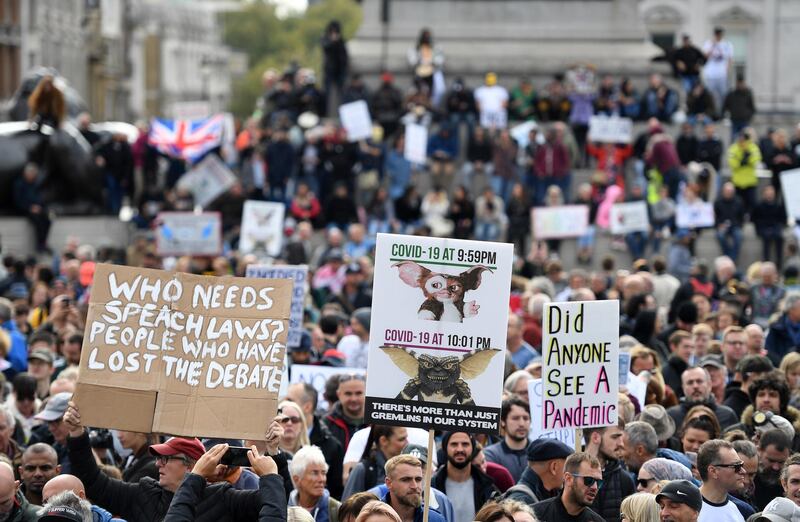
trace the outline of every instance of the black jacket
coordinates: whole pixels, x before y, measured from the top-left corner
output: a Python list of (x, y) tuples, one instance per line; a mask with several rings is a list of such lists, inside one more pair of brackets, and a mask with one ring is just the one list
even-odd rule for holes
[[(110, 478), (99, 470), (92, 453), (88, 433), (84, 432), (80, 437), (67, 439), (67, 445), (72, 466), (72, 473), (84, 483), (87, 495), (94, 503), (123, 518), (129, 522), (158, 522), (163, 520), (167, 513), (174, 494), (163, 487), (155, 480), (145, 477), (137, 485)], [(237, 491), (228, 483), (208, 485), (202, 493), (202, 497), (197, 504), (197, 521), (218, 522), (252, 521), (257, 520), (262, 503), (259, 491)]]
[[(471, 477), (474, 483), (474, 505), (477, 511), (490, 499), (499, 494), (499, 492), (491, 478), (475, 466), (471, 464)], [(432, 486), (441, 491), (447, 495), (446, 487), (447, 471), (447, 465), (443, 465), (432, 477)]]
[(620, 508), (622, 500), (631, 495), (636, 493), (636, 487), (630, 474), (623, 468), (620, 460), (615, 460), (606, 463), (603, 473), (603, 487), (599, 490), (591, 507), (593, 511), (602, 516), (608, 522), (620, 522)]
[(569, 514), (564, 506), (560, 496), (542, 501), (533, 506), (534, 511), (538, 520), (546, 521), (563, 522), (575, 521), (578, 522), (606, 522), (603, 518), (589, 508), (585, 508), (579, 515), (575, 516)]
[(711, 395), (706, 402), (701, 403), (687, 402), (685, 398), (681, 400), (680, 404), (669, 408), (667, 411), (674, 421), (676, 426), (681, 426), (686, 415), (691, 408), (700, 404), (707, 406), (714, 412), (719, 422), (722, 429), (725, 430), (734, 424), (738, 423), (739, 419), (733, 411), (726, 406), (717, 404)]
[(138, 483), (142, 478), (147, 477), (157, 480), (159, 475), (155, 462), (155, 457), (149, 453), (147, 445), (140, 450), (139, 455), (134, 455), (133, 459), (127, 467), (123, 470), (122, 475), (124, 481), (130, 483)]
[(525, 486), (534, 494), (533, 498), (523, 491), (510, 489), (506, 494), (506, 498), (520, 501), (531, 506), (536, 503), (545, 499), (551, 498), (556, 495), (559, 491), (558, 489), (552, 491), (546, 490), (540, 478), (529, 466), (523, 473), (517, 484)]
[(322, 421), (332, 435), (340, 444), (345, 452), (353, 434), (360, 429), (366, 427), (364, 423), (357, 425), (351, 424), (344, 415), (341, 403), (337, 402), (332, 412), (325, 417)]
[(681, 377), (683, 372), (688, 368), (688, 364), (679, 357), (675, 355), (671, 355), (661, 371), (665, 382), (674, 392), (680, 399), (683, 395), (683, 393)]
[(714, 204), (715, 224), (717, 226), (725, 224), (742, 228), (745, 210), (744, 206), (740, 198), (735, 196), (729, 200), (722, 198), (717, 199)]
[(778, 367), (782, 359), (786, 354), (797, 350), (800, 345), (795, 342), (789, 330), (789, 320), (788, 316), (785, 312), (777, 320), (770, 324), (767, 336), (765, 342), (765, 348), (767, 351), (767, 355), (776, 367)]
[(723, 405), (724, 405), (730, 408), (740, 417), (746, 408), (751, 405), (751, 402), (748, 394), (741, 389), (741, 382), (736, 381), (732, 381), (725, 387)]
[(756, 233), (759, 235), (772, 232), (780, 232), (785, 228), (787, 221), (785, 206), (777, 200), (771, 203), (764, 201), (759, 202), (752, 211), (751, 219), (756, 229)]
[(329, 465), (329, 469), (327, 475), (327, 488), (331, 496), (337, 499), (341, 498), (343, 487), (342, 479), (343, 473), (343, 466), (344, 450), (341, 444), (332, 434), (326, 425), (322, 423), (320, 417), (315, 415), (313, 421), (313, 425), (310, 437), (310, 443), (320, 448)]
[[(205, 478), (189, 472), (175, 494), (164, 519), (165, 522), (193, 522), (198, 519), (197, 514), (197, 509), (206, 496), (205, 491), (208, 487)], [(278, 475), (267, 475), (259, 478), (259, 488), (258, 492), (261, 505), (258, 516), (258, 522), (283, 521), (287, 520), (287, 502), (284, 494), (283, 479)]]

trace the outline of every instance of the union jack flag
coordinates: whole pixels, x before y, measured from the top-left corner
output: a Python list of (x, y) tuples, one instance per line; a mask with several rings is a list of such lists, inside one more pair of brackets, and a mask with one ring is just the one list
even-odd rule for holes
[(154, 146), (162, 153), (170, 156), (182, 158), (193, 164), (209, 151), (221, 145), (224, 126), (224, 115), (216, 115), (208, 118), (193, 120), (171, 120), (155, 118), (151, 122), (150, 131), (148, 139), (150, 144)]

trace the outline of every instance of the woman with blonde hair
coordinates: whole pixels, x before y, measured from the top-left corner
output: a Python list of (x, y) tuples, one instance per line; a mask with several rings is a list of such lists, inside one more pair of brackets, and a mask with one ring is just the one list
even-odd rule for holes
[(796, 352), (790, 352), (783, 357), (778, 368), (784, 375), (789, 385), (791, 395), (795, 400), (792, 402), (797, 402), (796, 398), (800, 389), (800, 353)]
[(654, 494), (641, 492), (627, 497), (622, 501), (620, 511), (620, 517), (621, 521), (630, 522), (659, 522), (660, 512), (659, 506), (655, 500), (656, 496)]
[(379, 501), (371, 501), (364, 506), (356, 519), (356, 522), (402, 522), (397, 513), (393, 510), (389, 504)]
[(305, 416), (299, 405), (292, 401), (284, 400), (278, 406), (279, 421), (283, 427), (284, 432), (279, 445), (280, 449), (293, 455), (302, 447), (310, 444)]

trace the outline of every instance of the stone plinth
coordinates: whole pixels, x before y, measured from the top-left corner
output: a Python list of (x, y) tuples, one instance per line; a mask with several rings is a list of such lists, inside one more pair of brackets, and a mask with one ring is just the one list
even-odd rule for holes
[(457, 75), (477, 79), (488, 70), (494, 70), (502, 77), (514, 76), (547, 77), (577, 62), (594, 63), (601, 72), (639, 76), (652, 70), (651, 59), (660, 54), (660, 50), (647, 39), (647, 31), (637, 12), (637, 0), (389, 0), (390, 18), (386, 27), (381, 22), (381, 0), (363, 0), (364, 20), (355, 38), (349, 44), (352, 62), (357, 70), (366, 74), (377, 73), (385, 63), (388, 69), (404, 77), (410, 72), (406, 57), (408, 51), (414, 44), (421, 28), (427, 27), (432, 30), (435, 44), (442, 49), (446, 57), (445, 74), (450, 79)]

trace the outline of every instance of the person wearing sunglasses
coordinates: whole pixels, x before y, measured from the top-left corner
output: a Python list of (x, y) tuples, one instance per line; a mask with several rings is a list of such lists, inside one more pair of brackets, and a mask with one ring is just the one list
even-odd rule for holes
[(560, 495), (540, 502), (532, 506), (538, 520), (565, 522), (575, 521), (588, 522), (605, 522), (602, 517), (590, 509), (603, 483), (601, 466), (598, 460), (593, 456), (584, 452), (577, 452), (567, 457), (564, 466), (564, 486)]
[(676, 480), (692, 480), (692, 474), (689, 468), (675, 461), (664, 458), (655, 458), (649, 460), (643, 464), (639, 470), (637, 478), (637, 491), (642, 492), (652, 492), (653, 487), (660, 482), (665, 480), (669, 481)]
[(710, 521), (716, 522), (743, 521), (755, 512), (751, 508), (746, 516), (731, 499), (728, 491), (742, 489), (746, 473), (743, 462), (730, 442), (718, 439), (705, 442), (699, 449), (697, 459), (697, 467), (703, 483), (700, 489), (703, 499), (703, 503), (698, 522)]

